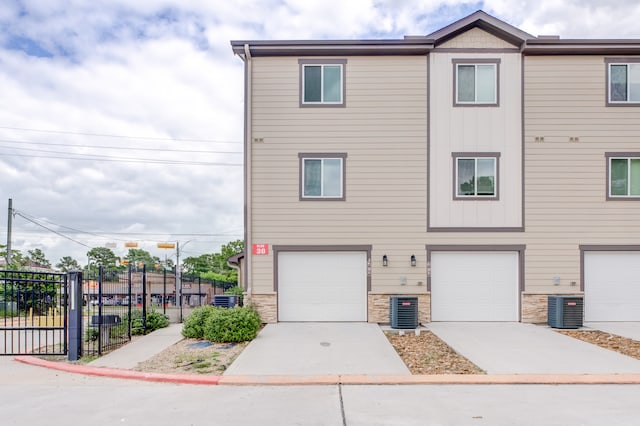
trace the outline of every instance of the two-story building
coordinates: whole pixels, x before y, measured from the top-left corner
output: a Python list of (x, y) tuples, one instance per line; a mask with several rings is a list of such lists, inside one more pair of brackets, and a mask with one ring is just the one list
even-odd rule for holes
[(426, 36), (408, 36), (400, 40), (231, 41), (233, 51), (245, 61), (245, 270), (242, 278), (250, 299), (265, 321), (350, 321), (389, 322), (389, 296), (401, 294), (418, 296), (420, 321), (546, 321), (548, 294), (584, 295), (585, 321), (640, 321), (640, 40), (565, 40), (556, 36), (534, 36), (480, 11)]

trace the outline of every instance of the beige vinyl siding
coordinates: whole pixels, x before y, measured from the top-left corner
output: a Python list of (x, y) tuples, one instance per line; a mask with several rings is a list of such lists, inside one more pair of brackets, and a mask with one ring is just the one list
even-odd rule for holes
[[(424, 251), (424, 241), (415, 230), (424, 230), (426, 219), (426, 59), (422, 57), (349, 57), (346, 66), (346, 108), (299, 108), (298, 58), (256, 58), (254, 64), (253, 137), (264, 138), (264, 143), (253, 143), (253, 242), (293, 245), (373, 245), (372, 260), (372, 287), (379, 291), (397, 291), (400, 272), (416, 287), (418, 281), (425, 283), (424, 268), (401, 268), (400, 258), (408, 265), (411, 254), (421, 255)], [(299, 201), (299, 157), (300, 153), (346, 153), (346, 201)], [(267, 293), (273, 290), (273, 255), (253, 257), (252, 284), (255, 293)], [(390, 265), (382, 271), (381, 258), (385, 253), (390, 257)]]
[[(621, 108), (605, 107), (606, 77), (604, 56), (557, 56), (553, 57), (525, 57), (525, 126), (527, 241), (527, 291), (532, 292), (559, 291), (577, 291), (580, 280), (579, 244), (638, 244), (640, 204), (635, 202), (606, 201), (607, 182), (605, 152), (640, 151), (640, 108), (633, 107)], [(548, 286), (553, 276), (561, 277), (561, 285), (555, 288)], [(536, 142), (535, 137), (544, 137), (544, 142)], [(569, 138), (578, 138), (578, 142), (570, 142)]]
[(474, 28), (458, 36), (437, 46), (440, 48), (475, 48), (494, 49), (515, 48), (515, 46), (490, 34), (483, 30), (478, 28)]
[[(430, 187), (430, 226), (434, 228), (521, 227), (522, 186), (521, 153), (522, 135), (520, 67), (521, 56), (517, 54), (498, 54), (436, 53), (431, 55), (431, 82), (430, 175), (432, 180)], [(499, 152), (498, 200), (453, 200), (454, 178), (452, 152)], [(471, 64), (474, 59), (499, 59), (499, 106), (453, 106), (454, 69), (452, 59), (469, 59)]]

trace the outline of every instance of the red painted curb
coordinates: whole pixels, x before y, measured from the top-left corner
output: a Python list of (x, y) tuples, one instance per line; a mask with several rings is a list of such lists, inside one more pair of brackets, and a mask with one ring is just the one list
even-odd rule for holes
[(541, 385), (604, 384), (640, 384), (640, 374), (516, 374), (494, 375), (329, 375), (245, 375), (212, 376), (208, 375), (181, 375), (143, 372), (110, 368), (95, 367), (49, 361), (31, 356), (15, 356), (15, 360), (22, 363), (71, 373), (122, 379), (182, 384), (241, 386), (261, 386), (340, 385), (496, 385), (530, 384)]
[(83, 365), (70, 364), (62, 362), (54, 362), (31, 356), (17, 356), (13, 358), (18, 362), (71, 373), (104, 377), (155, 382), (208, 385), (218, 385), (221, 376), (203, 375), (182, 375), (144, 372), (109, 368), (94, 367)]

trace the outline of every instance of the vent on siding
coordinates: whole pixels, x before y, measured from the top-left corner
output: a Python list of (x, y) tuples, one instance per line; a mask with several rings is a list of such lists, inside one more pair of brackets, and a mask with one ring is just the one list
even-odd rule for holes
[(415, 329), (418, 325), (418, 298), (410, 296), (392, 296), (390, 299), (390, 322), (392, 328), (403, 329)]
[(214, 295), (214, 299), (213, 304), (215, 306), (227, 308), (232, 308), (236, 306), (236, 296), (234, 295)]
[(583, 314), (584, 304), (583, 297), (577, 296), (548, 296), (548, 325), (555, 328), (578, 328), (583, 326)]

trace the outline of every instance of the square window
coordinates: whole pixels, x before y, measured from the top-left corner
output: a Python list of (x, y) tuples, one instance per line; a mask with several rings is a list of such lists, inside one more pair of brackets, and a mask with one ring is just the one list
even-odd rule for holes
[(454, 105), (459, 106), (473, 106), (482, 105), (497, 106), (498, 102), (498, 68), (499, 60), (491, 60), (474, 63), (473, 60), (462, 60), (454, 59)]
[(344, 180), (345, 172), (344, 161), (347, 154), (299, 154), (301, 171), (301, 185), (300, 200), (321, 199), (344, 200)]
[(608, 59), (608, 104), (640, 104), (640, 63), (635, 62), (623, 63), (615, 63)]
[(307, 60), (299, 60), (301, 68), (301, 106), (344, 106), (344, 70), (346, 61), (342, 60), (327, 61)]
[(498, 199), (497, 185), (499, 153), (453, 153), (454, 163), (454, 199)]
[(607, 154), (608, 160), (608, 198), (621, 198), (623, 199), (636, 198), (640, 199), (640, 153), (635, 157), (623, 157), (612, 154)]

